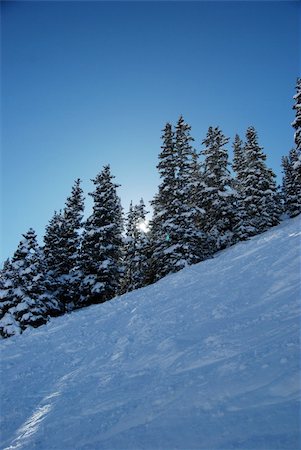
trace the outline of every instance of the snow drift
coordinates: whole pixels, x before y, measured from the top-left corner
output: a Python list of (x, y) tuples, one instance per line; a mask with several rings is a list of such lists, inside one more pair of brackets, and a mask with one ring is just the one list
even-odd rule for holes
[(300, 217), (285, 222), (265, 233), (222, 252), (211, 259), (168, 276), (154, 285), (136, 291), (101, 305), (97, 305), (53, 320), (49, 324), (1, 342), (1, 385), (2, 449), (76, 450), (177, 449), (263, 449), (267, 450), (300, 448), (300, 369), (299, 348), (300, 326)]

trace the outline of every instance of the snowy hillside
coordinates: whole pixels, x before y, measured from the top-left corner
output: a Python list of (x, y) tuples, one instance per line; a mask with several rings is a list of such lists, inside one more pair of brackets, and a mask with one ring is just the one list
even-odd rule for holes
[(155, 284), (101, 305), (94, 306), (53, 320), (47, 325), (1, 342), (1, 385), (2, 449), (76, 450), (177, 449), (261, 449), (268, 450), (300, 448), (300, 367), (299, 348), (300, 326), (300, 217), (285, 222), (261, 235), (222, 252), (212, 259), (170, 275)]

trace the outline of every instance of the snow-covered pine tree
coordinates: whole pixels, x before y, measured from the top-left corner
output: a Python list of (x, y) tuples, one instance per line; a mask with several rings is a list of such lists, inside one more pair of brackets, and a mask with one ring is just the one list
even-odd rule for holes
[(48, 270), (48, 278), (49, 286), (53, 293), (59, 300), (63, 312), (73, 309), (79, 298), (79, 287), (81, 279), (81, 274), (79, 269), (80, 235), (82, 223), (84, 204), (83, 192), (80, 185), (81, 181), (78, 178), (73, 185), (71, 195), (67, 198), (63, 212), (55, 213), (49, 224), (46, 228), (46, 232), (44, 238), (44, 252)]
[(43, 255), (36, 239), (36, 235), (33, 229), (29, 229), (27, 233), (23, 235), (24, 239), (20, 243), (15, 253), (9, 266), (9, 276), (10, 283), (6, 300), (10, 305), (1, 319), (0, 324), (0, 334), (4, 337), (23, 331), (29, 326), (37, 327), (47, 322), (49, 316), (57, 314), (58, 308), (58, 304), (47, 291), (46, 284), (46, 275), (43, 260)]
[(175, 245), (174, 234), (176, 226), (175, 224), (176, 206), (176, 186), (177, 164), (177, 153), (174, 143), (174, 134), (171, 123), (167, 123), (163, 130), (161, 151), (159, 155), (159, 162), (157, 166), (161, 180), (157, 193), (151, 203), (153, 210), (153, 216), (150, 225), (150, 233), (149, 237), (150, 241), (151, 263), (148, 272), (147, 279), (149, 284), (158, 280), (171, 272), (175, 271), (176, 260), (174, 254)]
[(80, 246), (80, 232), (82, 227), (82, 223), (84, 207), (83, 191), (81, 187), (81, 180), (77, 179), (74, 184), (71, 194), (67, 199), (63, 213), (63, 238), (65, 242), (65, 266), (64, 273), (70, 274), (78, 265)]
[[(146, 284), (148, 285), (153, 283), (157, 281), (172, 271), (171, 265), (168, 260), (159, 259), (157, 256), (166, 257), (166, 253), (164, 251), (166, 246), (165, 242), (169, 243), (169, 234), (166, 232), (165, 234), (161, 222), (161, 213), (160, 213), (163, 209), (160, 204), (160, 197), (158, 192), (154, 197), (152, 201), (150, 202), (153, 208), (153, 212), (151, 220), (149, 225), (150, 229), (149, 234), (149, 245), (150, 255), (149, 253), (150, 263), (146, 275)], [(162, 220), (163, 224), (165, 222)]]
[(282, 157), (282, 163), (284, 175), (283, 174), (282, 192), (284, 203), (284, 208), (290, 217), (296, 217), (301, 211), (301, 78), (297, 79), (296, 93), (294, 97), (295, 103), (293, 108), (296, 112), (295, 119), (292, 124), (295, 130), (294, 136), (295, 144), (295, 148), (291, 149), (288, 156)]
[(54, 278), (58, 278), (64, 271), (65, 260), (65, 256), (63, 251), (63, 216), (62, 211), (55, 211), (53, 216), (46, 227), (44, 238), (44, 245), (43, 249), (48, 269), (51, 273)]
[(93, 198), (94, 202), (92, 215), (87, 220), (84, 228), (81, 253), (81, 269), (83, 276), (81, 284), (81, 298), (78, 306), (84, 306), (96, 303), (101, 303), (112, 298), (119, 293), (121, 278), (123, 272), (122, 261), (122, 232), (123, 228), (122, 211), (120, 200), (117, 194), (116, 190), (119, 185), (113, 183), (113, 175), (111, 175), (110, 166), (103, 166), (103, 170), (92, 180), (95, 186), (95, 190), (90, 194)]
[(187, 265), (195, 263), (205, 258), (206, 240), (205, 234), (199, 228), (199, 219), (203, 212), (197, 204), (197, 191), (199, 178), (197, 155), (191, 144), (193, 140), (190, 134), (191, 127), (186, 123), (181, 115), (174, 134), (171, 124), (167, 123), (163, 131), (162, 139), (163, 141), (162, 150), (159, 156), (158, 168), (161, 180), (158, 193), (151, 203), (153, 207), (153, 216), (150, 226), (151, 265), (153, 272), (149, 282), (158, 280), (171, 272), (175, 272)]
[(295, 153), (291, 155), (291, 159), (294, 160), (293, 166), (296, 188), (297, 190), (301, 184), (301, 78), (297, 79), (296, 93), (294, 97), (295, 101), (293, 108), (296, 112), (295, 119), (292, 124), (295, 130), (294, 138), (295, 142)]
[(8, 258), (4, 263), (3, 267), (0, 272), (0, 337), (9, 337), (16, 334), (20, 334), (21, 331), (19, 322), (15, 318), (12, 311), (9, 310), (13, 308), (17, 305), (18, 299), (14, 296), (13, 291), (14, 287), (13, 282), (14, 278), (14, 274), (12, 264)]
[(289, 153), (289, 155), (282, 158), (282, 165), (284, 174), (283, 177), (282, 191), (284, 203), (284, 208), (290, 217), (294, 217), (301, 213), (301, 180), (297, 175), (295, 168), (294, 169), (295, 165), (298, 160), (297, 150), (293, 148)]
[(194, 264), (208, 257), (208, 237), (204, 230), (200, 228), (205, 212), (199, 200), (200, 176), (198, 159), (196, 151), (191, 144), (194, 140), (190, 135), (191, 127), (184, 120), (181, 115), (176, 125), (175, 142), (175, 146), (177, 161), (176, 186), (175, 197), (175, 219), (174, 242), (175, 247), (174, 252), (176, 256), (176, 268), (180, 269), (187, 265)]
[(124, 257), (124, 264), (125, 268), (123, 284), (123, 292), (127, 292), (142, 287), (146, 284), (146, 278), (148, 271), (148, 237), (144, 228), (146, 221), (146, 214), (144, 201), (141, 198), (139, 205), (133, 206), (131, 201), (127, 220)]
[(236, 222), (233, 228), (234, 234), (237, 241), (245, 240), (252, 234), (253, 228), (249, 226), (243, 198), (242, 187), (241, 181), (243, 180), (245, 167), (246, 167), (246, 158), (244, 144), (237, 133), (233, 143), (233, 160), (232, 167), (235, 173), (234, 184), (235, 194), (236, 198), (235, 202), (236, 208)]
[(244, 170), (246, 162), (244, 147), (244, 143), (243, 142), (240, 138), (238, 134), (236, 134), (235, 137), (233, 144), (233, 158), (232, 167), (235, 173), (236, 173), (236, 177), (235, 184), (237, 184), (239, 189), (239, 181), (242, 177), (242, 171)]
[(53, 297), (57, 299), (59, 303), (61, 314), (65, 313), (65, 308), (64, 303), (59, 299), (63, 296), (64, 290), (64, 286), (61, 277), (63, 276), (64, 272), (66, 258), (64, 253), (63, 224), (63, 215), (62, 211), (57, 212), (55, 211), (53, 216), (46, 227), (44, 238), (44, 245), (43, 249), (47, 275), (47, 289), (51, 292)]
[(297, 150), (301, 151), (301, 78), (298, 78), (297, 81), (296, 89), (296, 93), (294, 96), (295, 103), (293, 107), (293, 108), (296, 112), (295, 115), (295, 119), (292, 124), (295, 130), (294, 138), (296, 147)]
[(275, 173), (265, 165), (266, 156), (263, 152), (263, 148), (259, 146), (258, 142), (257, 133), (254, 127), (248, 127), (246, 134), (245, 154), (246, 160), (245, 168), (241, 171), (240, 190), (242, 194), (246, 216), (245, 222), (250, 236), (260, 233), (275, 225), (279, 224), (279, 220), (281, 212), (280, 196), (275, 181)]
[(134, 259), (136, 251), (136, 220), (135, 213), (132, 201), (131, 201), (128, 212), (126, 220), (126, 234), (124, 240), (123, 250), (124, 274), (122, 281), (122, 293), (130, 291), (134, 289)]
[(202, 143), (206, 147), (201, 153), (205, 158), (202, 164), (202, 178), (203, 182), (202, 191), (202, 206), (206, 212), (206, 218), (204, 222), (204, 228), (210, 238), (212, 250), (214, 252), (232, 245), (236, 240), (233, 230), (237, 221), (235, 205), (236, 199), (236, 193), (234, 189), (234, 184), (229, 170), (228, 153), (225, 147), (229, 140), (218, 127), (209, 127), (206, 137)]
[(150, 251), (149, 230), (146, 217), (149, 212), (150, 211), (146, 211), (146, 207), (143, 199), (141, 198), (139, 204), (135, 207), (138, 220), (137, 227), (139, 231), (136, 248), (137, 253), (136, 264), (137, 277), (136, 278), (136, 288), (144, 287), (147, 283), (147, 276), (149, 271), (150, 257)]
[(71, 194), (67, 199), (63, 212), (62, 233), (62, 244), (64, 248), (64, 261), (63, 272), (60, 281), (62, 289), (60, 299), (64, 306), (65, 311), (72, 310), (79, 300), (79, 291), (82, 275), (80, 269), (80, 255), (81, 235), (84, 206), (84, 202), (83, 191), (81, 187), (81, 180), (77, 179), (73, 185)]

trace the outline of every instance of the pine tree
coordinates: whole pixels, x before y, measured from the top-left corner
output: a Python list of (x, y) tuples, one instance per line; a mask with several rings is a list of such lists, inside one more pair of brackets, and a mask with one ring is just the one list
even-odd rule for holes
[(177, 162), (177, 153), (174, 143), (174, 135), (171, 124), (168, 122), (163, 130), (161, 152), (159, 156), (159, 162), (157, 166), (161, 180), (157, 194), (151, 203), (153, 207), (153, 216), (150, 225), (150, 240), (151, 262), (148, 272), (148, 284), (153, 282), (176, 270), (175, 267), (176, 261), (173, 253), (174, 247), (174, 231), (176, 226), (175, 222), (176, 204), (176, 188)]
[(233, 181), (234, 185), (235, 192), (236, 218), (236, 222), (233, 228), (234, 234), (237, 241), (246, 240), (253, 232), (253, 228), (248, 224), (247, 215), (243, 198), (242, 186), (242, 182), (244, 178), (244, 172), (246, 168), (246, 157), (244, 143), (240, 138), (238, 134), (236, 134), (233, 144), (233, 162), (232, 167), (235, 173), (235, 177)]
[(301, 212), (301, 78), (297, 79), (296, 93), (294, 97), (295, 103), (293, 108), (296, 112), (295, 119), (292, 124), (292, 125), (295, 130), (294, 136), (295, 144), (295, 148), (290, 151), (288, 162), (290, 174), (285, 174), (285, 178), (288, 177), (290, 179), (284, 180), (284, 184), (286, 184), (290, 187), (287, 187), (288, 191), (284, 191), (284, 195), (286, 196), (286, 205), (289, 215), (293, 217)]
[(68, 311), (74, 308), (74, 304), (77, 303), (79, 295), (79, 286), (81, 279), (81, 274), (79, 269), (80, 245), (82, 222), (84, 206), (83, 192), (80, 185), (80, 179), (77, 179), (72, 189), (71, 195), (67, 198), (63, 212), (55, 213), (46, 229), (44, 240), (44, 248), (45, 258), (48, 269), (48, 279), (50, 288), (55, 296), (58, 298), (61, 306), (62, 312)]
[(236, 184), (239, 190), (239, 182), (242, 177), (242, 173), (245, 168), (246, 161), (243, 141), (241, 140), (238, 134), (236, 134), (235, 137), (233, 144), (233, 160), (232, 167), (234, 171), (236, 174), (236, 179), (235, 186)]
[(82, 180), (77, 179), (74, 184), (71, 194), (67, 199), (63, 214), (63, 234), (65, 254), (65, 264), (64, 273), (70, 273), (77, 268), (78, 264), (80, 248), (80, 232), (82, 227), (82, 223), (84, 207), (83, 191), (80, 185)]
[(66, 260), (64, 252), (63, 237), (63, 216), (62, 211), (56, 212), (55, 210), (54, 214), (49, 223), (46, 227), (44, 238), (44, 246), (43, 248), (48, 269), (53, 277), (57, 278), (64, 273), (65, 260)]
[(47, 322), (50, 315), (54, 315), (58, 309), (57, 303), (47, 291), (46, 284), (46, 276), (43, 261), (43, 255), (40, 248), (37, 243), (36, 234), (32, 228), (27, 233), (23, 235), (24, 239), (20, 243), (12, 259), (11, 264), (5, 269), (9, 271), (9, 288), (7, 294), (6, 301), (9, 302), (9, 308), (6, 307), (6, 311), (0, 322), (0, 334), (5, 337), (25, 330), (28, 326), (37, 327)]
[[(293, 108), (296, 112), (295, 119), (292, 124), (292, 125), (295, 129), (295, 133), (294, 138), (297, 151), (301, 152), (301, 78), (298, 78), (297, 81), (296, 89), (296, 93), (294, 97), (295, 101), (295, 106), (294, 104)], [(298, 153), (298, 156), (300, 156), (300, 153)]]
[(175, 272), (190, 264), (198, 262), (205, 258), (205, 234), (198, 228), (200, 216), (203, 212), (197, 204), (197, 198), (199, 169), (196, 153), (190, 142), (194, 141), (190, 134), (191, 127), (187, 124), (186, 124), (182, 116), (178, 120), (175, 135), (169, 122), (163, 131), (163, 141), (162, 150), (159, 156), (158, 168), (161, 180), (158, 193), (152, 202), (154, 210), (150, 231), (150, 240), (152, 253), (151, 264), (154, 270), (152, 281), (156, 281), (171, 272)]
[(290, 217), (294, 217), (301, 213), (301, 178), (300, 182), (295, 169), (295, 165), (298, 160), (296, 149), (292, 149), (289, 153), (289, 155), (282, 158), (282, 165), (284, 174), (283, 177), (282, 191), (284, 202), (284, 208), (287, 212)]
[(120, 289), (120, 283), (123, 270), (122, 265), (122, 231), (123, 227), (122, 218), (122, 211), (120, 201), (116, 191), (118, 185), (112, 182), (114, 177), (111, 174), (109, 164), (103, 168), (93, 181), (95, 188), (94, 192), (90, 194), (93, 198), (94, 202), (92, 215), (87, 220), (85, 224), (83, 235), (81, 255), (81, 270), (83, 274), (83, 279), (81, 283), (81, 298), (78, 306), (88, 305), (94, 303), (100, 303), (110, 299), (119, 293)]
[(46, 228), (44, 238), (44, 245), (43, 249), (47, 275), (47, 288), (54, 298), (58, 301), (61, 314), (65, 313), (65, 306), (63, 300), (65, 290), (62, 276), (63, 278), (66, 259), (64, 249), (63, 215), (62, 211), (56, 212), (55, 210), (54, 214)]
[(17, 307), (18, 300), (13, 293), (14, 286), (13, 284), (14, 274), (12, 265), (9, 259), (7, 259), (4, 264), (0, 272), (0, 337), (9, 337), (21, 333), (20, 323), (15, 319), (13, 312), (13, 308)]
[(148, 211), (147, 212), (144, 201), (141, 197), (139, 204), (135, 206), (136, 215), (137, 219), (137, 225), (138, 233), (136, 243), (136, 250), (135, 267), (136, 277), (135, 288), (139, 288), (145, 286), (147, 283), (147, 275), (149, 270), (150, 246), (148, 233), (149, 231), (146, 218)]
[(191, 144), (194, 140), (190, 134), (191, 128), (184, 120), (181, 115), (176, 126), (175, 147), (177, 154), (177, 160), (176, 193), (175, 203), (176, 209), (175, 224), (176, 222), (175, 235), (175, 248), (174, 252), (177, 260), (176, 266), (179, 270), (187, 265), (194, 264), (208, 257), (208, 239), (206, 234), (203, 229), (200, 229), (200, 224), (204, 216), (204, 210), (199, 203), (198, 192), (200, 184), (200, 178), (198, 161), (196, 152)]
[(280, 199), (275, 180), (275, 175), (272, 170), (267, 167), (265, 163), (266, 157), (258, 143), (257, 133), (254, 127), (248, 127), (246, 134), (245, 154), (246, 160), (245, 168), (241, 172), (240, 184), (246, 216), (245, 223), (250, 235), (254, 235), (262, 232), (273, 226), (278, 224), (281, 211)]
[(234, 183), (229, 170), (228, 153), (225, 147), (229, 140), (224, 135), (218, 127), (209, 127), (206, 137), (202, 143), (206, 148), (201, 152), (205, 159), (202, 165), (203, 169), (202, 177), (203, 181), (202, 194), (202, 206), (206, 212), (206, 219), (204, 224), (204, 228), (211, 240), (212, 251), (216, 251), (227, 247), (235, 242), (235, 237), (233, 231), (235, 225), (237, 221), (235, 210), (236, 193), (233, 188)]
[(63, 213), (62, 232), (62, 241), (64, 256), (63, 272), (60, 279), (61, 287), (61, 292), (60, 299), (64, 306), (64, 309), (68, 311), (73, 309), (79, 300), (79, 290), (82, 277), (80, 269), (80, 256), (81, 234), (84, 206), (83, 190), (80, 185), (82, 180), (77, 179), (74, 184), (71, 194), (67, 199)]
[(136, 220), (135, 213), (132, 201), (131, 201), (129, 209), (127, 216), (126, 225), (126, 235), (124, 241), (124, 276), (122, 282), (122, 292), (128, 292), (134, 289), (134, 261), (136, 250)]
[(133, 206), (131, 202), (127, 220), (126, 232), (125, 253), (124, 263), (125, 267), (125, 274), (123, 283), (124, 285), (123, 291), (127, 292), (142, 287), (146, 284), (146, 279), (148, 272), (148, 253), (149, 249), (148, 244), (148, 239), (145, 228), (146, 216), (145, 205), (143, 199), (141, 199), (139, 205)]

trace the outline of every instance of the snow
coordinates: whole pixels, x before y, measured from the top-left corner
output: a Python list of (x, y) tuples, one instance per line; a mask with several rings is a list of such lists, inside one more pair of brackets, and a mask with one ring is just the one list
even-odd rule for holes
[(96, 282), (94, 286), (92, 287), (91, 291), (94, 295), (94, 293), (99, 293), (103, 292), (103, 291), (105, 287), (105, 283), (100, 282)]
[(2, 449), (77, 450), (156, 450), (229, 449), (294, 450), (300, 447), (300, 303), (300, 217), (289, 220), (263, 234), (221, 252), (213, 258), (168, 276), (151, 286), (135, 291), (109, 302), (91, 307), (60, 317), (37, 329), (27, 329), (23, 335), (1, 341), (1, 411)]
[[(28, 309), (28, 305), (24, 299), (22, 300), (24, 301), (22, 301), (15, 306), (16, 307), (11, 307), (10, 310), (13, 314), (15, 312), (19, 312), (26, 311)], [(27, 297), (26, 300), (28, 299)]]
[(293, 169), (297, 171), (301, 166), (301, 157), (299, 154), (299, 159), (294, 163), (293, 168)]

